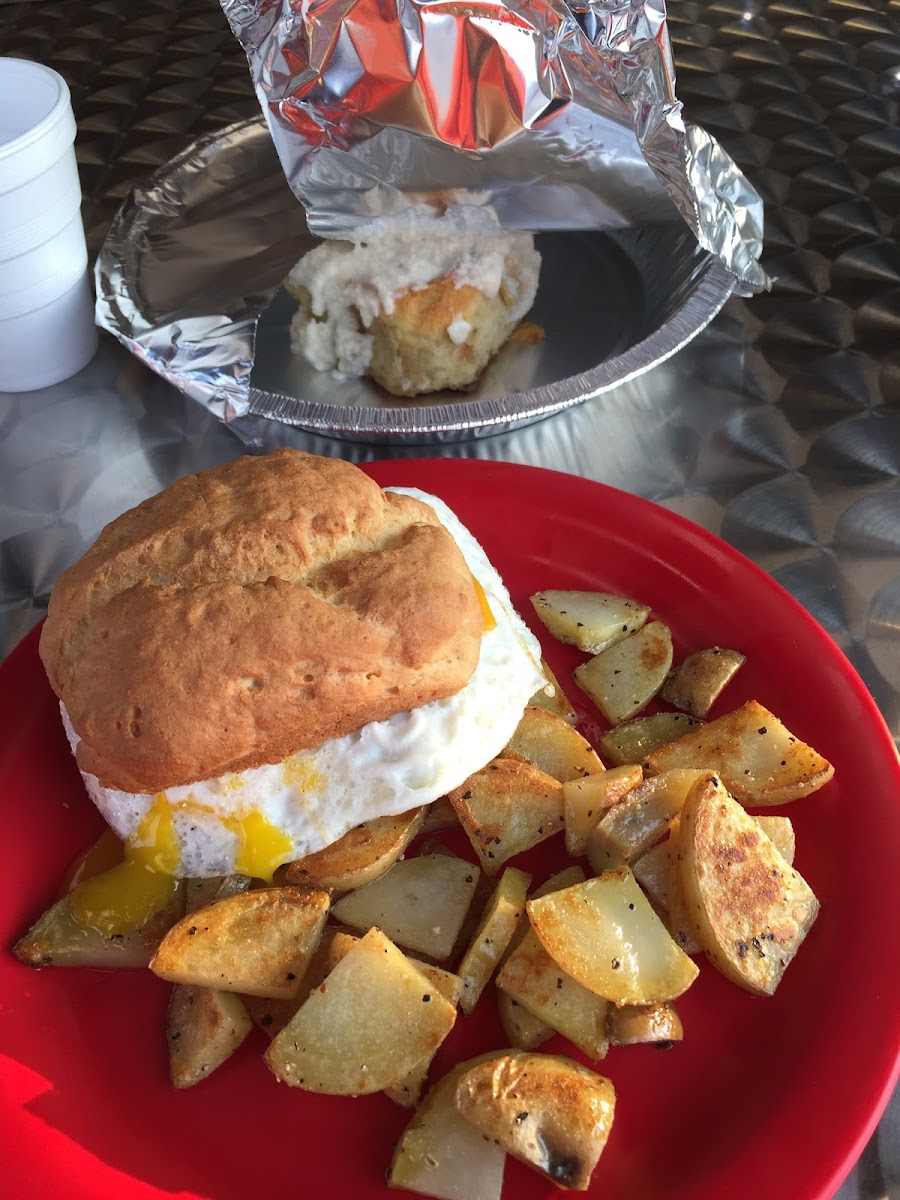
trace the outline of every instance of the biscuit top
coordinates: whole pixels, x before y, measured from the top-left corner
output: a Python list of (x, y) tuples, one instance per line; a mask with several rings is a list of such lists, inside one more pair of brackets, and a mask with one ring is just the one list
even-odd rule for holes
[(112, 522), (80, 560), (61, 575), (53, 591), (39, 649), (49, 678), (80, 738), (78, 765), (108, 786), (130, 792), (152, 792), (270, 763), (462, 689), (477, 663), (484, 622), (476, 589), (461, 552), (430, 507), (412, 497), (386, 493), (351, 463), (285, 449), (262, 457), (248, 457), (184, 478)]

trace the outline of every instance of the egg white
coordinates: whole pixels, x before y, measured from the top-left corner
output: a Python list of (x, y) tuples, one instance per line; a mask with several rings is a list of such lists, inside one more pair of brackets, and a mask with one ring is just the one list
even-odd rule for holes
[[(282, 762), (166, 790), (181, 851), (180, 876), (206, 876), (233, 873), (240, 838), (218, 818), (237, 819), (255, 811), (291, 839), (294, 860), (324, 848), (365, 820), (402, 813), (446, 794), (501, 751), (513, 733), (529, 698), (547, 682), (540, 669), (540, 645), (515, 611), (506, 588), (481, 546), (441, 500), (415, 489), (396, 488), (429, 504), (455, 539), (471, 571), (483, 589), (497, 624), (483, 633), (479, 661), (467, 684), (457, 694), (367, 725), (352, 734), (297, 753)], [(111, 827), (125, 841), (133, 837), (155, 797), (103, 787), (95, 776), (82, 772), (88, 794)], [(63, 708), (63, 718), (73, 751), (79, 742)]]

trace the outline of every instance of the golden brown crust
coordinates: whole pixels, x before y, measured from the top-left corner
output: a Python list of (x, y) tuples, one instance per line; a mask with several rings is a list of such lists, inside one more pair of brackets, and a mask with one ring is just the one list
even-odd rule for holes
[(106, 526), (92, 548), (56, 582), (41, 640), (43, 665), (81, 740), (78, 764), (108, 786), (132, 792), (151, 792), (269, 763), (461, 689), (477, 662), (483, 620), (470, 573), (457, 546), (426, 503), (383, 491), (352, 464), (285, 449), (264, 457), (249, 457), (184, 478)]

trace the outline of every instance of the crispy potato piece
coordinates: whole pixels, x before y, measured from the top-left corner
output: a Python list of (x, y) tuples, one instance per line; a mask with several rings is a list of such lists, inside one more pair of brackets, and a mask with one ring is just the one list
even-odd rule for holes
[(449, 795), (460, 821), (487, 874), (494, 875), (507, 860), (563, 829), (564, 820), (561, 784), (529, 763), (508, 759), (498, 759), (473, 775)]
[[(385, 1094), (401, 1107), (412, 1108), (418, 1104), (436, 1051), (428, 1053), (405, 1077), (392, 1086), (385, 1088)], [(463, 981), (459, 976), (415, 959), (409, 959), (447, 1000), (456, 1007), (460, 1004), (463, 991)]]
[(678, 814), (689, 790), (702, 773), (694, 770), (682, 769), (664, 772), (645, 781), (625, 796), (623, 800), (603, 815), (592, 831), (588, 840), (592, 849), (601, 847), (621, 863), (629, 864), (665, 835), (671, 823)]
[(22, 962), (35, 967), (51, 966), (66, 967), (130, 968), (145, 967), (149, 964), (160, 942), (173, 925), (181, 919), (184, 913), (185, 893), (181, 881), (176, 881), (170, 901), (142, 925), (122, 933), (105, 934), (82, 925), (73, 914), (70, 901), (73, 891), (59, 900), (39, 918), (25, 936), (14, 946), (13, 951)]
[(644, 717), (638, 717), (617, 726), (600, 737), (599, 746), (604, 759), (614, 765), (641, 764), (647, 756), (660, 747), (676, 739), (689, 730), (704, 723), (684, 713), (661, 712)]
[(326, 888), (342, 893), (364, 886), (382, 875), (397, 862), (422, 825), (427, 811), (424, 806), (398, 816), (383, 817), (362, 823), (322, 850), (288, 864), (284, 878), (288, 884)]
[(281, 1081), (315, 1092), (348, 1095), (365, 1094), (395, 1085), (438, 1048), (455, 1023), (456, 1010), (381, 931), (372, 928), (351, 948), (328, 976), (327, 986), (315, 990), (269, 1046), (266, 1062)]
[(286, 1025), (314, 989), (320, 986), (337, 964), (358, 940), (358, 935), (336, 927), (326, 925), (323, 929), (319, 942), (299, 982), (298, 990), (292, 998), (280, 999), (243, 994), (242, 998), (247, 1012), (253, 1022), (272, 1039)]
[(673, 654), (671, 635), (667, 626), (655, 620), (575, 669), (574, 678), (579, 687), (590, 697), (607, 720), (614, 725), (632, 717), (642, 710), (661, 688), (671, 667)]
[(560, 783), (593, 775), (604, 770), (603, 764), (586, 739), (575, 729), (561, 718), (540, 707), (527, 707), (512, 738), (502, 752), (502, 757), (528, 762)]
[(239, 997), (231, 992), (190, 985), (175, 984), (167, 1010), (166, 1029), (171, 1083), (177, 1089), (189, 1088), (200, 1082), (227, 1060), (243, 1042), (252, 1028), (252, 1023)]
[(561, 1188), (587, 1190), (593, 1170), (605, 1146), (614, 1118), (615, 1092), (611, 1082), (567, 1057), (511, 1051), (467, 1069), (456, 1084), (455, 1103), (459, 1113), (513, 1156), (532, 1167)]
[(740, 708), (686, 734), (677, 740), (656, 750), (647, 756), (644, 765), (654, 773), (675, 767), (703, 768), (715, 772), (731, 795), (742, 804), (757, 806), (780, 805), (816, 791), (833, 777), (834, 768), (811, 747), (798, 740), (775, 716), (756, 701), (749, 701)]
[(787, 864), (750, 815), (731, 797), (717, 776), (710, 774), (696, 783), (687, 798), (681, 814), (681, 878), (687, 913), (695, 937), (710, 960), (727, 977), (755, 994), (771, 996), (816, 918), (820, 904), (802, 876)]
[(672, 940), (638, 885), (631, 871), (623, 867), (559, 892), (528, 902), (527, 909), (533, 927), (546, 951), (572, 977), (593, 992), (618, 1004), (647, 1004), (672, 1000), (686, 991), (699, 973), (695, 964)]
[(498, 883), (457, 971), (462, 981), (461, 1008), (466, 1015), (470, 1014), (511, 941), (516, 929), (525, 913), (526, 896), (531, 876), (514, 868), (507, 868)]
[(683, 1028), (681, 1020), (674, 1005), (669, 1003), (633, 1006), (610, 1006), (607, 1018), (607, 1028), (610, 1044), (616, 1046), (635, 1044), (652, 1044), (664, 1047), (672, 1046), (675, 1042), (683, 1040)]
[(521, 1005), (510, 995), (498, 987), (495, 992), (501, 1024), (511, 1045), (518, 1049), (531, 1051), (535, 1049), (554, 1035), (556, 1031)]
[(327, 891), (285, 887), (242, 892), (207, 906), (182, 919), (164, 938), (149, 966), (156, 975), (171, 981), (275, 998), (289, 998), (298, 992), (303, 974), (318, 944), (331, 901)]
[(442, 796), (427, 806), (425, 818), (418, 832), (420, 837), (425, 837), (434, 833), (458, 827), (459, 823), (456, 812), (447, 796)]
[(680, 709), (700, 718), (706, 717), (714, 702), (747, 659), (738, 651), (715, 647), (689, 654), (670, 674), (660, 692), (660, 698)]
[(788, 865), (792, 865), (795, 857), (796, 843), (793, 826), (790, 817), (769, 815), (758, 815), (753, 818), (785, 860)]
[(607, 1001), (571, 977), (546, 951), (532, 928), (528, 928), (518, 945), (510, 954), (497, 977), (497, 986), (540, 1020), (573, 1043), (594, 1061), (605, 1057), (608, 1047), (606, 1028)]
[(569, 724), (574, 725), (577, 720), (577, 716), (557, 678), (547, 663), (545, 659), (541, 658), (541, 668), (547, 680), (546, 686), (539, 689), (529, 701), (529, 706), (534, 706), (546, 709), (564, 720)]
[(387, 1173), (387, 1187), (404, 1189), (442, 1200), (500, 1200), (505, 1162), (505, 1153), (458, 1113), (454, 1104), (457, 1082), (466, 1070), (493, 1055), (483, 1055), (462, 1063), (449, 1072), (430, 1090), (396, 1145), (391, 1165)]
[(595, 654), (643, 627), (651, 610), (633, 600), (607, 593), (571, 590), (548, 590), (532, 595), (531, 601), (539, 618), (555, 637), (584, 651)]
[(377, 880), (343, 897), (333, 907), (334, 918), (362, 932), (376, 926), (394, 941), (407, 948), (441, 961), (447, 959), (451, 953), (477, 885), (479, 873), (477, 866), (451, 855), (433, 854), (399, 861)]
[(586, 853), (589, 835), (607, 811), (624, 799), (626, 795), (643, 782), (643, 774), (641, 768), (635, 765), (623, 765), (580, 779), (564, 783), (563, 791), (566, 849), (571, 856), (580, 856)]
[(633, 865), (635, 877), (647, 893), (671, 937), (686, 954), (692, 956), (702, 952), (691, 932), (685, 910), (683, 893), (680, 878), (679, 841), (679, 818), (671, 822), (668, 838), (644, 853)]
[(247, 875), (232, 874), (232, 875), (203, 878), (189, 878), (184, 880), (185, 894), (185, 914), (190, 914), (207, 905), (249, 889), (252, 879)]

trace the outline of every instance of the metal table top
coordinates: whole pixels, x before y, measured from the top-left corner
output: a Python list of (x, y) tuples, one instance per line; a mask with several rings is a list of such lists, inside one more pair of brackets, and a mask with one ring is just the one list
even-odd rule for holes
[[(674, 0), (669, 8), (680, 95), (690, 118), (714, 132), (756, 185), (767, 203), (765, 266), (777, 280), (771, 293), (748, 301), (733, 298), (709, 328), (673, 359), (626, 386), (529, 428), (472, 443), (395, 449), (335, 442), (270, 423), (262, 428), (264, 445), (288, 444), (357, 461), (432, 453), (530, 463), (597, 479), (658, 502), (718, 534), (767, 570), (814, 615), (850, 658), (878, 703), (895, 738), (900, 737), (900, 380), (900, 6), (896, 0), (721, 0), (704, 4)], [(245, 449), (231, 431), (141, 366), (106, 336), (93, 363), (72, 380), (41, 392), (0, 396), (0, 645), (4, 653), (41, 617), (53, 581), (109, 519), (186, 472), (233, 458)], [(96, 252), (114, 210), (129, 189), (198, 134), (257, 113), (245, 61), (214, 0), (84, 0), (78, 7), (51, 2), (0, 4), (0, 53), (35, 58), (61, 71), (73, 91), (89, 248)], [(877, 1133), (839, 1194), (839, 1200), (900, 1197), (900, 1097), (896, 1096)]]

